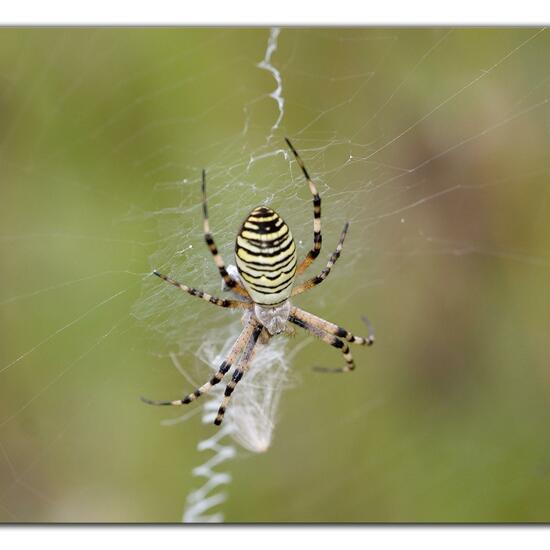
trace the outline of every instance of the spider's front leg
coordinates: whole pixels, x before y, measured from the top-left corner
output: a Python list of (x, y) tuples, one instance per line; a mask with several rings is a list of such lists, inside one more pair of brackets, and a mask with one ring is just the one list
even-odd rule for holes
[[(315, 370), (323, 372), (350, 372), (355, 369), (354, 361), (347, 342), (354, 343), (360, 345), (372, 345), (374, 341), (374, 335), (371, 331), (370, 321), (366, 320), (369, 327), (369, 334), (367, 338), (355, 336), (345, 329), (298, 308), (293, 307), (289, 318), (290, 322), (306, 330), (326, 343), (340, 350), (346, 362), (346, 367), (330, 369), (331, 368), (316, 367)], [(339, 339), (343, 337), (346, 341)]]
[(335, 336), (327, 334), (319, 328), (309, 324), (302, 320), (291, 314), (288, 321), (306, 330), (326, 343), (340, 350), (346, 362), (346, 366), (341, 368), (336, 368), (314, 367), (314, 370), (322, 372), (352, 372), (355, 368), (355, 364), (351, 353), (347, 344)]
[(368, 333), (366, 337), (358, 336), (354, 335), (346, 329), (340, 326), (319, 317), (313, 314), (296, 307), (293, 307), (291, 311), (292, 315), (308, 324), (308, 325), (316, 327), (325, 332), (332, 335), (343, 338), (347, 341), (353, 344), (370, 346), (374, 344), (375, 338), (375, 334), (370, 320), (365, 316), (361, 317), (368, 329)]
[(233, 392), (246, 371), (247, 371), (253, 356), (256, 344), (260, 336), (265, 330), (262, 325), (256, 325), (236, 368), (234, 372), (231, 380), (227, 385), (224, 392), (224, 398), (218, 410), (217, 416), (214, 421), (214, 425), (219, 425), (222, 423), (225, 413)]
[(222, 362), (217, 372), (212, 376), (210, 380), (190, 394), (186, 395), (183, 399), (171, 400), (152, 400), (144, 397), (140, 397), (145, 403), (153, 405), (170, 406), (178, 406), (188, 404), (194, 401), (201, 396), (209, 391), (214, 386), (220, 382), (242, 352), (245, 349), (249, 346), (251, 340), (255, 338), (254, 343), (257, 339), (256, 332), (259, 325), (254, 320), (250, 320), (244, 328), (234, 344), (226, 360)]

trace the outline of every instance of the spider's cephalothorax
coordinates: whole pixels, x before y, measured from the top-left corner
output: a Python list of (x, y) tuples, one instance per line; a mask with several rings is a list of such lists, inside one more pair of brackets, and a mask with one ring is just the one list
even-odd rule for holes
[(245, 220), (236, 239), (235, 250), (235, 258), (242, 284), (254, 302), (262, 306), (274, 306), (283, 302), (290, 297), (296, 272), (297, 262), (296, 246), (290, 229), (280, 216), (270, 208), (262, 206), (253, 210)]
[(340, 256), (349, 225), (345, 224), (337, 246), (320, 274), (293, 287), (295, 276), (304, 272), (320, 253), (322, 241), (321, 234), (321, 199), (300, 157), (288, 139), (286, 140), (307, 182), (313, 198), (313, 246), (303, 261), (297, 266), (296, 246), (289, 227), (276, 212), (265, 206), (255, 208), (244, 221), (236, 240), (235, 252), (238, 275), (233, 277), (229, 274), (215, 244), (209, 225), (206, 196), (206, 177), (203, 169), (202, 179), (204, 226), (205, 241), (214, 258), (225, 288), (237, 295), (239, 299), (218, 298), (183, 284), (154, 270), (154, 274), (185, 292), (221, 307), (245, 309), (246, 314), (243, 318), (244, 328), (227, 357), (210, 380), (182, 399), (166, 401), (158, 401), (142, 398), (146, 403), (158, 405), (181, 405), (191, 403), (221, 381), (231, 368), (235, 366), (231, 381), (226, 386), (224, 398), (214, 422), (217, 426), (221, 423), (232, 393), (248, 368), (258, 339), (262, 335), (269, 337), (292, 329), (290, 323), (304, 329), (328, 344), (340, 350), (346, 363), (345, 367), (334, 369), (321, 369), (336, 372), (349, 372), (356, 368), (347, 342), (363, 345), (370, 345), (375, 341), (372, 332), (365, 338), (356, 336), (339, 326), (291, 305), (289, 298), (307, 291), (324, 281)]

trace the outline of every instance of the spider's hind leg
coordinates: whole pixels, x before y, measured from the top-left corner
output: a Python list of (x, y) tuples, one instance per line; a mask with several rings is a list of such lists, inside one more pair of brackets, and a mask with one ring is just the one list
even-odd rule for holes
[[(232, 264), (227, 264), (227, 272), (231, 279), (232, 279), (238, 284), (242, 284), (241, 281), (240, 275), (236, 266)], [(222, 280), (221, 284), (221, 288), (223, 292), (233, 291), (235, 289), (226, 284), (226, 280)]]
[(335, 250), (331, 255), (325, 268), (321, 272), (320, 274), (294, 287), (292, 293), (292, 297), (307, 291), (323, 282), (327, 278), (335, 264), (338, 260), (341, 254), (349, 226), (349, 222), (347, 222), (343, 229), (337, 246)]
[(313, 212), (314, 216), (313, 225), (313, 246), (305, 258), (296, 270), (296, 274), (298, 275), (304, 272), (320, 253), (322, 244), (321, 223), (321, 199), (316, 187), (309, 174), (302, 159), (288, 138), (284, 137), (286, 142), (293, 154), (307, 182), (313, 198)]
[(238, 281), (228, 273), (224, 261), (219, 252), (210, 229), (207, 201), (206, 188), (206, 173), (204, 169), (202, 171), (202, 182), (201, 186), (202, 194), (203, 220), (203, 229), (205, 241), (212, 255), (219, 273), (227, 288), (240, 295), (248, 297), (248, 293)]
[(224, 299), (213, 296), (201, 290), (183, 284), (166, 275), (162, 274), (155, 269), (153, 274), (168, 283), (193, 296), (197, 297), (215, 305), (226, 308), (243, 308), (248, 307), (249, 302), (244, 300), (238, 300)]

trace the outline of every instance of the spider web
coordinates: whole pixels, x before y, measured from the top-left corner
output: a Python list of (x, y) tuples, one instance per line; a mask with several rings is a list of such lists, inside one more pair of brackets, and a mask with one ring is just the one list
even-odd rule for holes
[[(548, 468), (548, 447), (540, 443), (547, 381), (541, 368), (523, 369), (520, 383), (515, 363), (537, 366), (548, 359), (542, 339), (548, 260), (546, 228), (550, 85), (546, 61), (550, 36), (544, 29), (80, 29), (2, 30), (0, 106), (6, 117), (0, 133), (0, 164), (4, 175), (1, 242), (4, 272), (0, 307), (3, 322), (0, 373), (0, 518), (4, 521), (178, 521), (184, 495), (196, 487), (197, 443), (215, 435), (214, 427), (200, 423), (201, 408), (172, 411), (144, 407), (137, 397), (175, 398), (207, 378), (240, 329), (240, 315), (180, 294), (150, 275), (153, 268), (218, 296), (221, 282), (201, 236), (200, 170), (206, 167), (211, 225), (221, 254), (231, 264), (234, 235), (246, 214), (260, 203), (274, 207), (291, 227), (303, 257), (313, 241), (311, 195), (282, 138), (290, 137), (316, 182), (323, 200), (323, 251), (311, 273), (322, 270), (346, 220), (352, 223), (343, 256), (326, 282), (300, 300), (299, 306), (363, 334), (360, 316), (368, 312), (379, 338), (373, 351), (353, 350), (359, 372), (339, 379), (312, 374), (308, 366), (338, 362), (338, 353), (302, 335), (274, 341), (254, 360), (254, 373), (240, 383), (227, 417), (245, 450), (270, 450), (258, 457), (238, 449), (227, 519), (234, 521), (548, 520), (546, 485), (533, 487)], [(518, 383), (524, 394), (524, 412), (517, 417), (508, 407)], [(472, 468), (464, 468), (488, 433), (496, 434)], [(520, 355), (508, 344), (520, 334), (531, 343)], [(521, 512), (517, 504), (528, 489), (534, 504)], [(460, 349), (471, 352), (467, 369)], [(442, 500), (445, 490), (455, 496), (451, 503)], [(330, 511), (317, 503), (331, 499)], [(488, 411), (479, 387), (492, 405)]]

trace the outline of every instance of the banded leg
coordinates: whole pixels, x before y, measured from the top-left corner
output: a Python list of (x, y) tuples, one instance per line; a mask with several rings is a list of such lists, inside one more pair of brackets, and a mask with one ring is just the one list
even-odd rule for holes
[(341, 368), (336, 368), (314, 367), (314, 370), (321, 372), (333, 372), (337, 373), (344, 372), (352, 372), (355, 368), (354, 360), (347, 344), (335, 336), (324, 332), (324, 331), (314, 326), (307, 323), (295, 316), (291, 314), (288, 320), (311, 333), (330, 345), (340, 350), (346, 362), (346, 366)]
[(152, 273), (165, 281), (175, 286), (181, 290), (215, 305), (226, 308), (245, 308), (249, 307), (250, 302), (237, 300), (223, 299), (213, 296), (203, 291), (183, 284), (167, 276), (160, 273), (155, 269)]
[(223, 422), (224, 415), (234, 390), (236, 386), (248, 369), (251, 360), (253, 356), (255, 346), (260, 335), (263, 329), (264, 328), (260, 325), (255, 328), (253, 333), (234, 372), (231, 380), (225, 388), (224, 397), (214, 422), (215, 425), (219, 425)]
[(235, 342), (226, 360), (224, 360), (217, 371), (210, 380), (190, 394), (186, 395), (183, 399), (173, 400), (159, 401), (141, 397), (141, 400), (148, 404), (166, 406), (178, 406), (188, 404), (194, 401), (202, 395), (210, 391), (210, 389), (221, 381), (243, 349), (248, 349), (251, 340), (256, 333), (257, 325), (255, 322), (249, 322), (245, 327)]
[(227, 288), (241, 295), (248, 297), (248, 294), (244, 288), (234, 279), (228, 273), (223, 260), (218, 250), (212, 235), (209, 224), (206, 189), (206, 174), (204, 168), (202, 171), (202, 194), (203, 216), (203, 228), (205, 241), (214, 258), (214, 261), (223, 280)]
[(321, 226), (321, 200), (315, 185), (311, 179), (303, 161), (296, 150), (291, 143), (288, 138), (284, 137), (286, 142), (295, 157), (297, 162), (303, 173), (305, 178), (308, 183), (310, 191), (313, 196), (314, 226), (314, 233), (313, 238), (314, 242), (313, 247), (308, 253), (306, 257), (301, 264), (297, 267), (296, 274), (298, 275), (304, 272), (308, 267), (320, 253), (322, 243)]
[(371, 346), (375, 340), (375, 335), (370, 322), (366, 316), (362, 318), (369, 330), (367, 337), (355, 336), (344, 328), (296, 307), (292, 307), (290, 314), (309, 325), (329, 334), (343, 338), (347, 341), (355, 344)]
[(349, 226), (348, 221), (345, 225), (340, 237), (337, 247), (330, 257), (327, 265), (318, 276), (314, 277), (295, 287), (292, 292), (292, 296), (303, 293), (324, 281), (328, 276), (332, 268), (340, 256)]

